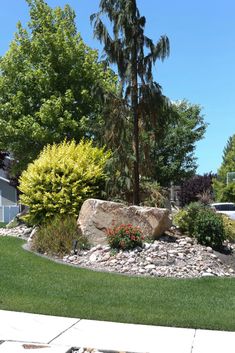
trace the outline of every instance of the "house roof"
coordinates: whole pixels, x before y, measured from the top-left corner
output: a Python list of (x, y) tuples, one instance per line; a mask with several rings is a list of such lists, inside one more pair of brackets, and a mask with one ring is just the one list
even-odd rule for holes
[(10, 180), (5, 178), (2, 176), (0, 176), (0, 180), (4, 181), (8, 183), (10, 183)]

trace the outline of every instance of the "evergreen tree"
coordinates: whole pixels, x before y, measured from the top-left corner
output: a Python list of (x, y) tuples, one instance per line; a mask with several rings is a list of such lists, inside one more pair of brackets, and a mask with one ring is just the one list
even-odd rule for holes
[[(140, 200), (139, 189), (140, 159), (140, 152), (139, 131), (141, 122), (140, 120), (146, 110), (151, 110), (151, 102), (156, 101), (156, 97), (161, 95), (161, 88), (153, 79), (152, 68), (158, 58), (164, 60), (169, 54), (169, 41), (166, 36), (162, 36), (156, 44), (144, 34), (144, 29), (146, 21), (145, 17), (141, 16), (137, 6), (136, 0), (101, 0), (99, 5), (100, 11), (92, 15), (91, 20), (94, 24), (94, 36), (103, 43), (107, 61), (112, 64), (117, 64), (118, 72), (122, 85), (125, 99), (130, 108), (133, 122), (133, 138), (132, 140), (134, 160), (133, 165), (133, 203), (138, 205)], [(113, 26), (113, 37), (109, 33), (101, 18), (105, 14)]]

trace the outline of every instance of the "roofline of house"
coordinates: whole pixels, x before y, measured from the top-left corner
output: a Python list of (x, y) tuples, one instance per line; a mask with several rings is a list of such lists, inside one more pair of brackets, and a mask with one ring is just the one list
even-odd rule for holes
[(8, 183), (10, 183), (10, 180), (5, 178), (1, 176), (0, 175), (0, 180), (4, 181)]

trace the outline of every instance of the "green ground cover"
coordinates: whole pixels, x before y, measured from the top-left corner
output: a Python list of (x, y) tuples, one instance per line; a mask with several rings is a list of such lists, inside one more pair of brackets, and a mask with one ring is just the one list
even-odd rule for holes
[(22, 249), (23, 241), (16, 238), (0, 237), (0, 309), (21, 311), (45, 314), (100, 320), (145, 324), (224, 330), (235, 330), (234, 312), (235, 308), (235, 279), (231, 278), (173, 279), (160, 279), (133, 277), (91, 271), (56, 263), (26, 251)]

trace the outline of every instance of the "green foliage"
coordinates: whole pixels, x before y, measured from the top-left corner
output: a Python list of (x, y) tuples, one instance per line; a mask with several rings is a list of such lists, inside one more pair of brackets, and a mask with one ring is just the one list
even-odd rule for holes
[(225, 233), (225, 238), (230, 241), (233, 242), (235, 242), (235, 221), (230, 219), (227, 215), (223, 214), (221, 214), (222, 220), (223, 218), (223, 222)]
[[(164, 100), (159, 98), (155, 103), (157, 102), (157, 106), (153, 105), (155, 110), (154, 114), (146, 114), (140, 120), (140, 172), (141, 176), (140, 185), (140, 199), (142, 192), (142, 180), (146, 179), (164, 186), (169, 186), (172, 181), (176, 184), (194, 175), (196, 168), (196, 160), (194, 154), (196, 142), (202, 138), (205, 132), (207, 124), (204, 121), (201, 111), (201, 107), (185, 101), (176, 104), (168, 105)], [(113, 152), (113, 158), (110, 167), (112, 171), (108, 185), (108, 192), (111, 198), (116, 197), (129, 201), (128, 197), (133, 189), (132, 167), (134, 158), (130, 142), (132, 134), (133, 124), (130, 118), (130, 111), (120, 102), (113, 100), (111, 106), (106, 106), (106, 110), (104, 116), (105, 122), (102, 128), (101, 138)], [(209, 174), (207, 178), (203, 176), (203, 181), (197, 184), (198, 189), (193, 189), (193, 198), (188, 201), (197, 201), (196, 195), (203, 192), (210, 181), (210, 190), (212, 182)]]
[(225, 238), (225, 233), (223, 221), (222, 217), (214, 212), (214, 211), (208, 208), (204, 208), (199, 211), (196, 218), (194, 226), (194, 232), (195, 236), (200, 244), (213, 247), (217, 249), (221, 247)]
[(142, 232), (139, 227), (134, 227), (134, 226), (130, 224), (126, 225), (127, 224), (121, 224), (123, 225), (113, 227), (113, 228), (107, 230), (107, 239), (110, 246), (114, 249), (118, 249), (127, 250), (132, 249), (138, 246), (142, 246), (142, 243), (144, 238)]
[(87, 239), (79, 234), (75, 216), (57, 216), (48, 223), (43, 225), (40, 227), (32, 241), (32, 249), (40, 253), (45, 253), (49, 255), (55, 255), (61, 257), (66, 254), (70, 254), (73, 247), (73, 241), (76, 240), (78, 241), (77, 246), (78, 249), (82, 248), (86, 248), (88, 245)]
[(27, 170), (22, 173), (19, 189), (22, 193), (20, 196), (21, 203), (29, 207), (29, 213), (26, 219), (34, 224), (42, 223), (58, 214), (65, 214), (78, 215), (80, 207), (86, 198), (99, 196), (105, 180), (105, 165), (110, 155), (110, 153), (96, 147), (92, 147), (92, 143), (83, 141), (77, 144), (73, 141), (68, 143), (65, 140), (63, 143), (50, 145), (45, 147), (38, 158), (28, 166)]
[(205, 207), (204, 205), (198, 202), (193, 202), (189, 204), (189, 205), (182, 209), (178, 212), (176, 214), (174, 217), (174, 223), (180, 228), (182, 232), (185, 232), (192, 236), (194, 235), (194, 227), (197, 216), (201, 209)]
[(62, 142), (65, 138), (79, 142), (83, 136), (94, 136), (94, 126), (99, 125), (102, 108), (99, 98), (100, 92), (114, 92), (116, 84), (116, 79), (110, 70), (105, 70), (104, 65), (98, 62), (98, 53), (87, 46), (77, 31), (75, 23), (75, 15), (72, 9), (67, 5), (63, 9), (59, 7), (51, 9), (44, 0), (28, 0), (30, 15), (30, 20), (27, 28), (23, 28), (19, 22), (17, 31), (8, 51), (0, 60), (0, 150), (12, 152), (15, 158), (14, 173), (19, 174), (26, 168), (27, 164), (36, 158), (45, 145)]
[(200, 244), (210, 246), (214, 248), (220, 248), (223, 242), (230, 233), (231, 229), (227, 226), (225, 224), (221, 215), (216, 214), (212, 209), (198, 202), (194, 202), (179, 211), (174, 217), (174, 222), (181, 230), (181, 231), (186, 233), (190, 236), (194, 236)]
[(234, 180), (228, 183), (227, 180), (227, 173), (234, 172), (235, 172), (235, 134), (231, 137), (230, 137), (224, 150), (223, 159), (221, 166), (218, 171), (217, 177), (218, 178), (214, 179), (213, 186), (215, 194), (216, 200), (216, 201), (221, 202), (235, 202), (235, 182)]
[(155, 123), (151, 119), (141, 126), (141, 158), (142, 162), (141, 175), (147, 176), (153, 180), (155, 180), (163, 186), (169, 186), (172, 181), (176, 185), (186, 179), (194, 175), (197, 167), (196, 160), (194, 153), (197, 142), (202, 139), (205, 133), (207, 125), (204, 120), (201, 106), (189, 103), (186, 99), (182, 101), (173, 103), (166, 107), (160, 102), (156, 115), (157, 119)]
[[(97, 39), (104, 44), (104, 51), (108, 62), (112, 64), (116, 64), (122, 87), (123, 99), (129, 108), (132, 124), (130, 138), (132, 149), (132, 159), (127, 158), (132, 170), (131, 176), (133, 191), (133, 204), (139, 204), (140, 200), (139, 195), (140, 153), (140, 145), (139, 141), (140, 133), (139, 129), (140, 123), (146, 119), (150, 114), (155, 115), (157, 104), (160, 96), (162, 98), (161, 88), (153, 79), (152, 68), (158, 59), (164, 60), (169, 54), (169, 39), (165, 36), (161, 36), (159, 40), (156, 44), (144, 34), (146, 20), (140, 13), (135, 0), (122, 1), (118, 0), (112, 0), (112, 3), (108, 0), (100, 0), (99, 12), (92, 15), (91, 20), (94, 24), (94, 34)], [(103, 16), (109, 19), (112, 26), (112, 34), (109, 33), (102, 19)]]
[(217, 179), (214, 179), (213, 182), (213, 188), (215, 192), (215, 195), (216, 201), (221, 202), (235, 202), (235, 182), (232, 182), (227, 185), (227, 183), (221, 179), (220, 178), (219, 173)]
[(168, 190), (162, 188), (158, 183), (149, 181), (141, 180), (140, 187), (140, 195), (141, 205), (143, 205), (149, 207), (161, 207), (165, 209), (168, 198), (168, 194), (169, 194)]
[(178, 226), (183, 233), (187, 233), (189, 228), (189, 224), (190, 220), (189, 221), (188, 213), (186, 209), (181, 209), (174, 215), (173, 220), (174, 225)]

